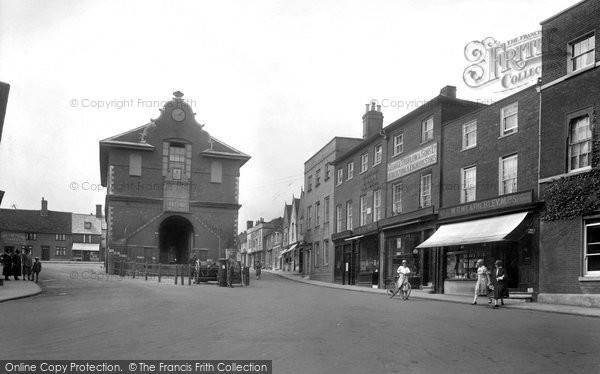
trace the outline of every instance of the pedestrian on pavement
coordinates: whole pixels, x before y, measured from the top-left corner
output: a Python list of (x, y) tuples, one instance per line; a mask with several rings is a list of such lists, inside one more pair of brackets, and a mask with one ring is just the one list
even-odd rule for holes
[(15, 280), (19, 280), (19, 276), (21, 276), (22, 267), (21, 258), (21, 253), (19, 249), (18, 248), (12, 256), (12, 276), (13, 274)]
[(506, 272), (502, 265), (502, 261), (498, 260), (495, 263), (495, 268), (492, 274), (492, 280), (494, 288), (494, 308), (499, 308), (498, 301), (500, 299), (501, 305), (505, 305), (503, 299), (507, 294), (507, 279), (508, 277)]
[(261, 279), (261, 267), (262, 267), (260, 262), (256, 262), (258, 263), (255, 263), (255, 269), (257, 281)]
[(232, 284), (235, 270), (235, 265), (236, 261), (232, 258), (227, 259), (227, 286), (231, 288), (233, 288)]
[(10, 280), (9, 278), (12, 274), (12, 250), (10, 249), (5, 249), (5, 252), (2, 259), (4, 280), (8, 281)]
[(476, 264), (477, 268), (477, 281), (475, 287), (474, 294), (474, 298), (472, 304), (475, 305), (477, 304), (477, 296), (487, 296), (489, 299), (489, 304), (491, 304), (492, 300), (489, 287), (490, 283), (490, 273), (484, 265), (483, 259), (478, 259)]
[(398, 288), (401, 292), (401, 296), (403, 300), (408, 300), (408, 284), (409, 280), (408, 279), (411, 272), (410, 268), (407, 265), (407, 261), (403, 259), (401, 266), (399, 266), (397, 270), (398, 276)]
[(42, 269), (42, 265), (40, 261), (39, 257), (35, 257), (35, 262), (34, 262), (32, 267), (33, 277), (35, 282), (38, 283), (39, 275)]
[(32, 279), (32, 267), (33, 261), (30, 248), (26, 248), (22, 256), (23, 279), (23, 281), (27, 280), (31, 281)]
[(196, 264), (198, 260), (196, 255), (195, 254), (189, 259), (188, 263), (190, 271), (190, 278), (194, 279), (194, 285), (196, 282)]

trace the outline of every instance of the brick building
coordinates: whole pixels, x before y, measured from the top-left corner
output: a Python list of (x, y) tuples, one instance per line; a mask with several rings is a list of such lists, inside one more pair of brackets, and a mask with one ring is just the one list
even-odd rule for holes
[(436, 264), (433, 284), (438, 292), (472, 295), (477, 275), (476, 261), (481, 258), (490, 270), (496, 260), (502, 260), (509, 275), (509, 288), (515, 291), (537, 292), (538, 266), (539, 215), (540, 205), (537, 194), (539, 101), (537, 87), (530, 87), (455, 120), (442, 124), (441, 167), (440, 189), (441, 197), (437, 214), (437, 231), (417, 248), (433, 248)]
[(428, 251), (419, 251), (415, 248), (432, 233), (435, 227), (435, 214), (439, 205), (440, 188), (439, 145), (441, 137), (441, 124), (483, 106), (479, 103), (456, 99), (456, 87), (446, 86), (441, 90), (440, 95), (382, 129), (383, 118), (380, 109), (372, 104), (363, 117), (363, 139), (361, 143), (335, 160), (336, 175), (334, 199), (336, 231), (332, 238), (335, 244), (335, 283), (371, 285), (374, 272), (379, 272), (379, 285), (383, 284), (385, 278), (391, 276), (402, 260), (406, 259), (413, 270), (412, 282), (418, 285), (429, 284), (431, 261)]
[(175, 92), (172, 100), (166, 103), (158, 118), (140, 127), (100, 141), (100, 169), (102, 185), (107, 188), (106, 205), (108, 245), (110, 251), (123, 258), (152, 263), (186, 263), (193, 252), (202, 260), (224, 258), (226, 248), (235, 248), (234, 240), (237, 232), (239, 169), (251, 157), (212, 137), (196, 120), (192, 108), (182, 99), (183, 93)]
[(312, 279), (333, 282), (333, 246), (331, 240), (331, 235), (334, 231), (333, 223), (334, 219), (333, 199), (334, 191), (334, 174), (335, 170), (332, 164), (335, 158), (361, 142), (361, 139), (336, 137), (305, 162), (304, 166), (305, 216), (304, 238), (307, 249), (304, 253), (304, 262), (308, 265), (306, 269)]
[(599, 147), (600, 137), (597, 119), (597, 114), (600, 107), (600, 55), (598, 51), (598, 31), (600, 27), (600, 1), (596, 0), (582, 1), (542, 22), (542, 45), (544, 53), (542, 61), (540, 140), (540, 194), (545, 202), (545, 216), (541, 223), (539, 295), (538, 301), (546, 302), (600, 306), (600, 210), (598, 206), (600, 199)]
[(102, 252), (104, 254), (103, 241), (103, 231), (104, 219), (101, 205), (96, 205), (96, 214), (72, 214), (71, 232), (72, 244), (72, 257), (74, 260), (87, 261), (100, 261)]

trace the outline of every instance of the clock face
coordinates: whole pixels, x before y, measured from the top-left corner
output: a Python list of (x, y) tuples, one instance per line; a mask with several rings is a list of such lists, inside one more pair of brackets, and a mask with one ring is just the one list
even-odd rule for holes
[(176, 121), (182, 121), (185, 119), (186, 115), (185, 111), (183, 109), (179, 108), (175, 108), (171, 113), (172, 118)]

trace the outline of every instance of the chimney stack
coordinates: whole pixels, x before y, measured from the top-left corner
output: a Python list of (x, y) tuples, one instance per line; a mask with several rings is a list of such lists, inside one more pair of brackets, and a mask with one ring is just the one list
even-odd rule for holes
[(254, 222), (252, 220), (248, 220), (247, 223), (247, 230), (253, 228)]
[(41, 213), (40, 211), (41, 216), (47, 216), (48, 214), (48, 203), (42, 196), (41, 207)]
[(96, 207), (96, 217), (98, 218), (102, 218), (103, 216), (102, 210), (102, 206), (101, 204), (97, 204)]
[(440, 95), (445, 96), (451, 98), (456, 98), (456, 94), (457, 90), (455, 86), (453, 86), (447, 85), (440, 90)]
[(366, 113), (362, 116), (363, 122), (363, 139), (367, 139), (381, 132), (383, 127), (383, 115), (381, 111), (381, 105), (377, 105), (374, 101), (370, 103), (370, 109), (368, 104), (366, 104)]

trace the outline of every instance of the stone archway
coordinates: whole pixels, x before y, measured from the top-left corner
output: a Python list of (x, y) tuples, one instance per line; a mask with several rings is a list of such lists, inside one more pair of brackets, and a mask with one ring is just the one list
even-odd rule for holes
[(162, 221), (159, 227), (159, 263), (167, 263), (187, 264), (190, 256), (190, 252), (193, 245), (194, 230), (192, 225), (189, 220), (183, 217), (175, 215), (169, 217)]

